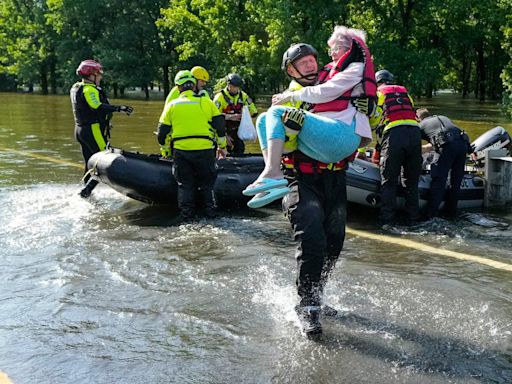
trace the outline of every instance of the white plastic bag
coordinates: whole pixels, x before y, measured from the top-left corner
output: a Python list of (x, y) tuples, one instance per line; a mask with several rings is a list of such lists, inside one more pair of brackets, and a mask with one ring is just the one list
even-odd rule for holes
[(239, 128), (237, 134), (240, 139), (244, 141), (250, 141), (254, 142), (257, 138), (257, 133), (249, 111), (248, 106), (244, 106), (242, 110), (242, 114)]

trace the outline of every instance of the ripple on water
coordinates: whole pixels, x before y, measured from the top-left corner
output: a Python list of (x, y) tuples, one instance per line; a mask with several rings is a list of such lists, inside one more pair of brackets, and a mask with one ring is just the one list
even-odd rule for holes
[[(1, 238), (12, 237), (0, 252), (24, 256), (23, 263), (18, 256), (5, 271), (11, 280), (4, 285), (3, 308), (9, 311), (0, 316), (0, 328), (15, 347), (14, 354), (0, 356), (17, 372), (23, 372), (22, 363), (32, 362), (38, 371), (25, 374), (26, 382), (40, 382), (43, 373), (54, 382), (86, 382), (105, 382), (106, 371), (117, 380), (129, 377), (134, 383), (178, 378), (184, 382), (336, 382), (443, 383), (475, 383), (474, 376), (506, 383), (503, 346), (510, 340), (510, 317), (506, 310), (507, 296), (488, 295), (489, 291), (474, 288), (456, 273), (472, 271), (460, 262), (449, 263), (420, 253), (378, 246), (367, 240), (350, 237), (326, 290), (326, 302), (341, 311), (338, 317), (324, 320), (325, 338), (316, 343), (302, 337), (294, 309), (296, 299), (294, 247), (288, 224), (278, 212), (250, 218), (233, 216), (183, 225), (166, 225), (165, 213), (141, 207), (102, 187), (86, 202), (76, 196), (76, 186), (37, 186), (11, 189), (0, 201), (14, 207), (14, 213), (5, 212), (0, 229)], [(445, 247), (459, 247), (465, 233), (442, 223), (435, 240)], [(424, 237), (430, 229), (420, 229), (404, 235)]]

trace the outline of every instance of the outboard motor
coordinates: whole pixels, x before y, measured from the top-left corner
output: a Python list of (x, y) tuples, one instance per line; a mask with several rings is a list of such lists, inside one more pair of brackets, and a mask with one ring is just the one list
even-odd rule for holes
[(505, 129), (501, 126), (497, 126), (483, 134), (479, 137), (471, 144), (474, 149), (474, 154), (477, 156), (473, 156), (473, 160), (480, 162), (485, 159), (485, 154), (488, 150), (493, 149), (507, 148), (509, 156), (512, 151), (512, 141), (511, 137)]

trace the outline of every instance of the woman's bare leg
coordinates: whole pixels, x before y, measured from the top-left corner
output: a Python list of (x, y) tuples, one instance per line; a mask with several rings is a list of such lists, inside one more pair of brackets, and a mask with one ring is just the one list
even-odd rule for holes
[(263, 171), (257, 179), (268, 178), (278, 179), (283, 178), (283, 174), (280, 167), (282, 155), (284, 147), (284, 140), (278, 139), (269, 139), (268, 142), (268, 148), (262, 152), (264, 157), (265, 163), (265, 167)]

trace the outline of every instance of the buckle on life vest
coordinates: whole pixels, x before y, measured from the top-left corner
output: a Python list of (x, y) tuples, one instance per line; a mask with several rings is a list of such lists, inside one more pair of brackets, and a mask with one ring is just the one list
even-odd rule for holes
[(293, 153), (283, 157), (282, 163), (285, 169), (293, 169), (304, 174), (320, 174), (326, 171), (334, 172), (339, 171), (346, 169), (348, 162), (352, 160), (355, 156), (355, 153), (351, 156), (336, 163), (325, 163), (309, 158), (310, 157), (305, 158), (305, 155)]

